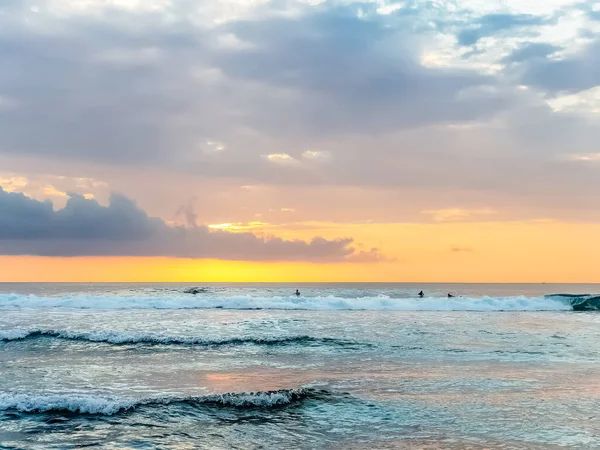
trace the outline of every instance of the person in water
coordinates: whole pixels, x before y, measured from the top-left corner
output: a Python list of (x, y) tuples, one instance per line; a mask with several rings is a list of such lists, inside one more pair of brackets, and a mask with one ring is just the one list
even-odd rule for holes
[(418, 295), (421, 299), (422, 298), (424, 297), (424, 292), (421, 290)]
[(297, 289), (295, 293), (295, 295), (299, 297), (300, 295), (300, 293), (298, 289)]
[(449, 293), (448, 294), (448, 298), (452, 298), (455, 297), (455, 296)]

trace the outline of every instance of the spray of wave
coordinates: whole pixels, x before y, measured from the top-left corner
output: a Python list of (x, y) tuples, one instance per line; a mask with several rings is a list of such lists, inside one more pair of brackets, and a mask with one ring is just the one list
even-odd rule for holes
[(278, 407), (300, 402), (309, 399), (322, 399), (332, 394), (327, 391), (304, 387), (295, 389), (285, 389), (272, 391), (241, 393), (229, 393), (217, 395), (182, 397), (164, 397), (137, 399), (126, 397), (105, 397), (90, 395), (34, 395), (18, 393), (14, 394), (0, 393), (0, 411), (17, 411), (27, 413), (71, 413), (105, 415), (111, 415), (128, 412), (141, 407), (168, 407), (172, 405), (183, 404), (194, 406), (203, 406), (245, 408), (267, 408)]
[(355, 342), (331, 338), (322, 338), (305, 335), (257, 338), (258, 337), (237, 337), (218, 340), (214, 340), (191, 337), (179, 337), (149, 333), (110, 331), (76, 332), (65, 330), (13, 329), (11, 330), (0, 330), (0, 341), (7, 342), (49, 337), (59, 339), (77, 341), (104, 343), (116, 345), (141, 344), (148, 345), (176, 345), (212, 347), (223, 346), (250, 345), (273, 346), (298, 345), (335, 345), (342, 346), (359, 344)]
[(81, 295), (60, 297), (40, 297), (33, 295), (3, 294), (0, 298), (0, 307), (41, 308), (108, 309), (230, 309), (238, 310), (259, 309), (294, 310), (387, 310), (410, 311), (538, 311), (571, 310), (573, 305), (568, 297), (552, 296), (528, 298), (523, 296), (470, 298), (466, 297), (448, 298), (390, 298), (386, 296), (351, 298), (332, 296), (310, 297), (258, 297), (246, 295), (224, 297), (214, 296), (119, 297)]

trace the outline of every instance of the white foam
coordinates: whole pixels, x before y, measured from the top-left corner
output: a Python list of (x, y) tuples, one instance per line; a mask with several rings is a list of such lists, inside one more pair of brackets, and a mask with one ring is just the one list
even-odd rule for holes
[(0, 341), (9, 341), (22, 340), (29, 337), (40, 336), (45, 336), (59, 338), (69, 340), (77, 340), (95, 342), (105, 342), (115, 344), (144, 343), (154, 343), (159, 344), (163, 343), (200, 344), (218, 344), (223, 341), (204, 341), (196, 338), (186, 337), (167, 336), (154, 333), (128, 332), (104, 330), (85, 332), (77, 332), (68, 330), (20, 329), (11, 329), (7, 330), (0, 330)]
[(22, 412), (68, 411), (76, 413), (111, 415), (145, 405), (168, 405), (181, 402), (203, 404), (213, 404), (238, 407), (269, 407), (289, 404), (305, 397), (316, 391), (303, 388), (263, 392), (237, 393), (230, 393), (197, 397), (147, 398), (137, 400), (129, 397), (103, 397), (91, 395), (72, 395), (66, 394), (34, 395), (18, 393), (12, 394), (0, 393), (0, 410), (16, 410)]
[(68, 411), (81, 413), (111, 415), (119, 411), (132, 408), (136, 405), (136, 400), (128, 398), (105, 398), (96, 396), (68, 395), (39, 395), (17, 394), (8, 394), (0, 393), (0, 410), (16, 410), (24, 412)]
[(60, 297), (40, 297), (33, 295), (3, 294), (0, 297), (0, 307), (43, 308), (108, 309), (185, 309), (189, 308), (208, 309), (220, 308), (227, 309), (272, 309), (295, 310), (387, 310), (410, 311), (533, 311), (566, 310), (572, 309), (568, 299), (536, 297), (530, 298), (521, 296), (503, 297), (490, 297), (470, 298), (466, 297), (444, 298), (390, 298), (385, 296), (350, 298), (332, 296), (314, 297), (256, 297), (245, 295), (224, 297), (212, 296), (118, 297), (80, 295)]
[(0, 341), (8, 341), (19, 340), (27, 338), (32, 333), (31, 330), (23, 329), (12, 329), (10, 330), (0, 330)]
[(320, 340), (306, 335), (279, 336), (263, 337), (241, 336), (219, 339), (209, 339), (185, 336), (167, 335), (154, 333), (102, 330), (86, 332), (79, 332), (68, 330), (36, 329), (18, 329), (0, 330), (0, 341), (15, 341), (38, 337), (48, 337), (69, 340), (116, 344), (147, 344), (202, 345), (206, 346), (251, 344), (266, 345), (273, 345), (307, 341), (314, 342)]
[(291, 390), (284, 390), (269, 392), (243, 393), (239, 394), (226, 394), (207, 397), (199, 400), (200, 402), (221, 403), (225, 405), (230, 405), (239, 407), (248, 406), (257, 406), (266, 407), (289, 404), (296, 398), (306, 395), (305, 389), (293, 389)]

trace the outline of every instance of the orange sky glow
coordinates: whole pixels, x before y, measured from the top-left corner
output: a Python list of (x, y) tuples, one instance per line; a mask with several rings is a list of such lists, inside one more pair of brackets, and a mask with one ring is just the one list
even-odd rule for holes
[(152, 257), (83, 257), (57, 258), (26, 256), (0, 256), (0, 271), (3, 281), (122, 282), (252, 282), (260, 281), (279, 282), (351, 282), (355, 281), (380, 282), (600, 282), (596, 268), (600, 258), (600, 241), (594, 238), (600, 233), (600, 224), (575, 224), (543, 221), (526, 223), (379, 224), (347, 225), (327, 224), (328, 228), (306, 231), (283, 231), (278, 235), (290, 239), (308, 239), (316, 233), (326, 238), (351, 235), (359, 242), (380, 248), (389, 260), (377, 263), (337, 263), (233, 261)]

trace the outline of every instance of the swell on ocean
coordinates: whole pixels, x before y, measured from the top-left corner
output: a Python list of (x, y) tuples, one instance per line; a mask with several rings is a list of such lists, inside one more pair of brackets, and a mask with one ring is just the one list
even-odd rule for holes
[(118, 331), (109, 331), (103, 330), (99, 331), (79, 332), (68, 330), (36, 329), (12, 329), (8, 330), (0, 330), (0, 342), (7, 342), (31, 340), (41, 338), (51, 338), (69, 341), (77, 341), (95, 343), (104, 343), (114, 345), (168, 345), (212, 347), (251, 345), (264, 346), (311, 346), (318, 345), (348, 347), (362, 346), (367, 348), (370, 344), (341, 339), (303, 335), (263, 337), (244, 336), (216, 339), (182, 336), (163, 335), (158, 333), (149, 333)]
[(438, 297), (414, 298), (394, 298), (384, 295), (365, 297), (346, 297), (333, 295), (304, 297), (282, 296), (263, 296), (243, 295), (221, 296), (210, 294), (200, 296), (181, 293), (171, 293), (161, 296), (139, 296), (131, 297), (105, 296), (81, 294), (56, 297), (18, 294), (0, 294), (0, 307), (33, 308), (109, 309), (165, 309), (169, 310), (186, 309), (277, 310), (336, 310), (443, 311), (547, 311), (596, 310), (600, 309), (600, 295), (554, 294), (537, 297), (516, 296), (494, 297), (489, 296), (444, 298)]
[(228, 393), (202, 396), (145, 398), (138, 399), (127, 397), (121, 397), (77, 394), (71, 395), (50, 395), (8, 394), (0, 393), (0, 411), (16, 411), (24, 413), (75, 413), (91, 415), (111, 415), (128, 412), (144, 407), (167, 408), (174, 405), (245, 408), (268, 408), (279, 407), (301, 402), (310, 399), (316, 400), (325, 399), (333, 394), (325, 390), (307, 387), (259, 392)]

